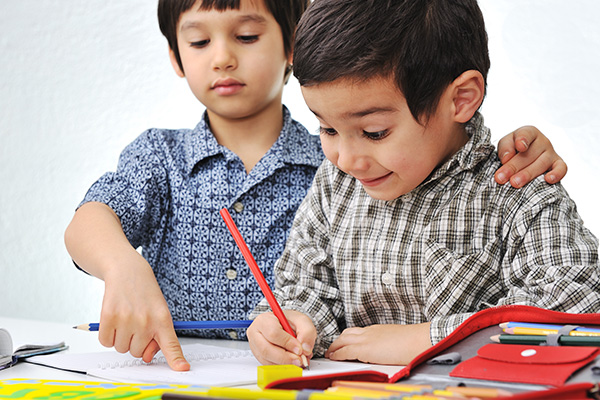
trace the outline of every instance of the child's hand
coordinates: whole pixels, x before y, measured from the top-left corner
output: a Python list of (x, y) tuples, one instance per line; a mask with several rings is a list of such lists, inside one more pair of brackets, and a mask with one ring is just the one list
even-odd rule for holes
[(103, 346), (112, 347), (122, 353), (129, 351), (134, 357), (141, 357), (148, 363), (156, 353), (161, 349), (171, 369), (182, 371), (189, 369), (189, 365), (183, 356), (173, 325), (168, 307), (149, 264), (131, 245), (123, 232), (119, 218), (111, 208), (104, 204), (90, 201), (79, 208), (65, 232), (65, 244), (74, 261), (87, 272), (105, 281), (105, 290), (100, 320), (99, 341)]
[(430, 335), (430, 323), (421, 323), (423, 324), (405, 325), (392, 324), (384, 325), (372, 325), (364, 328), (354, 327), (345, 329), (339, 337), (334, 341), (326, 352), (325, 356), (333, 360), (357, 360), (368, 363), (398, 365), (405, 365), (416, 356), (431, 346)]
[(510, 180), (511, 185), (516, 188), (520, 188), (541, 174), (545, 174), (545, 181), (551, 184), (559, 182), (566, 174), (567, 166), (560, 156), (555, 152), (551, 143), (537, 128), (530, 126), (525, 126), (503, 137), (498, 144), (498, 155), (503, 165), (495, 174), (496, 183), (503, 184)]
[(172, 321), (167, 304), (150, 267), (142, 257), (136, 252), (127, 260), (123, 260), (122, 268), (116, 270), (114, 276), (108, 273), (105, 277), (105, 292), (103, 301), (100, 321), (99, 340), (101, 344), (107, 347), (114, 347), (120, 353), (128, 352), (135, 357), (141, 357), (146, 362), (150, 362), (156, 353), (161, 349), (171, 369), (178, 371), (188, 371), (190, 367), (184, 357), (177, 337), (174, 330)]
[(317, 335), (316, 329), (309, 317), (302, 313), (291, 310), (285, 310), (284, 312), (292, 328), (296, 332), (297, 339), (285, 332), (276, 316), (272, 313), (263, 313), (256, 318), (247, 330), (247, 335), (252, 352), (259, 362), (263, 364), (291, 364), (303, 367), (301, 357), (303, 355), (309, 359), (312, 357), (312, 351)]

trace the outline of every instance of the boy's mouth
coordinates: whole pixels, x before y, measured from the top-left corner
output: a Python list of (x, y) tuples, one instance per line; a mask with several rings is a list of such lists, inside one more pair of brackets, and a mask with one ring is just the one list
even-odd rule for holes
[(225, 78), (223, 79), (218, 79), (211, 85), (211, 89), (221, 95), (229, 95), (234, 94), (240, 91), (245, 85), (235, 79), (231, 78)]
[(386, 174), (379, 177), (366, 179), (366, 178), (361, 179), (357, 178), (361, 183), (364, 186), (369, 187), (373, 187), (378, 185), (385, 181), (392, 173), (393, 172), (390, 172)]

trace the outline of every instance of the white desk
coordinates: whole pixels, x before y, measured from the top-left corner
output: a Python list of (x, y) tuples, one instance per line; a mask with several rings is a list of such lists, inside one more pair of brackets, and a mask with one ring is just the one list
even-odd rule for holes
[[(0, 327), (6, 329), (11, 334), (14, 348), (27, 343), (47, 343), (64, 341), (70, 348), (65, 352), (78, 353), (84, 353), (110, 350), (98, 343), (97, 332), (90, 332), (73, 329), (71, 325), (50, 322), (8, 318), (0, 316)], [(22, 361), (10, 368), (0, 371), (0, 380), (22, 378), (56, 380), (81, 380), (99, 381), (100, 379), (82, 374), (31, 364)], [(202, 343), (230, 348), (249, 349), (248, 343), (244, 341), (204, 339), (194, 338), (180, 338), (180, 343)], [(369, 365), (370, 369), (377, 370), (391, 375), (400, 370), (400, 366), (389, 366)]]

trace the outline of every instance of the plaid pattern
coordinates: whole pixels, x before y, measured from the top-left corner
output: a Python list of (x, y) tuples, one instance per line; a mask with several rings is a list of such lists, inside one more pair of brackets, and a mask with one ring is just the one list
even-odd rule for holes
[[(541, 176), (520, 190), (496, 184), (492, 176), (500, 165), (481, 115), (477, 114), (466, 127), (471, 139), (463, 148), (413, 191), (392, 201), (375, 200), (368, 196), (358, 181), (342, 172), (326, 160), (317, 173), (313, 186), (299, 209), (283, 255), (276, 265), (276, 295), (284, 309), (295, 309), (311, 316), (319, 334), (315, 349), (315, 354), (322, 354), (344, 328), (377, 324), (412, 324), (430, 321), (432, 342), (436, 344), (474, 312), (494, 305), (523, 304), (569, 312), (600, 312), (600, 278), (598, 268), (598, 240), (584, 227), (573, 202), (560, 184), (547, 185)], [(264, 301), (254, 310), (254, 314), (269, 309)]]

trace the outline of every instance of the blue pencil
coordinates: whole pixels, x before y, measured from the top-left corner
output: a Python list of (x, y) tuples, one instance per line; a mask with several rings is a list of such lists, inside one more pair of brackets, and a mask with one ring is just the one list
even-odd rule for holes
[[(550, 329), (557, 330), (559, 329), (564, 325), (546, 324), (531, 323), (519, 322), (508, 322), (500, 324), (500, 328), (511, 328), (520, 327), (527, 328), (546, 329)], [(594, 328), (582, 327), (578, 327), (573, 330), (579, 331), (590, 332), (596, 332), (600, 333), (600, 329)]]
[[(224, 320), (220, 321), (173, 321), (174, 330), (195, 329), (222, 329), (247, 328), (252, 322), (252, 320)], [(75, 326), (72, 328), (87, 331), (99, 331), (99, 323), (89, 323)]]

